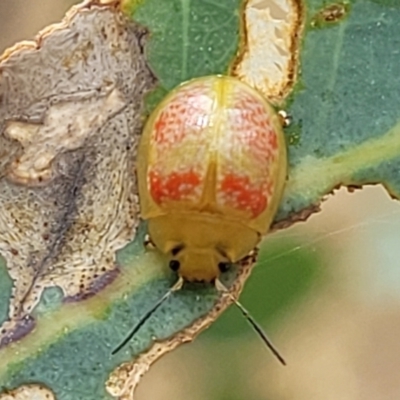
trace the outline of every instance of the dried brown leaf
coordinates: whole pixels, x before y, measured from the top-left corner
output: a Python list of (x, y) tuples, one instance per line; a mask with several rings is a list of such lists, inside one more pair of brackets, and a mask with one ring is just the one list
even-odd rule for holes
[(0, 60), (0, 253), (5, 258), (8, 270), (13, 282), (13, 289), (9, 307), (9, 319), (3, 326), (0, 335), (0, 344), (5, 344), (29, 331), (33, 325), (31, 313), (45, 288), (56, 286), (61, 288), (66, 299), (79, 300), (97, 292), (116, 277), (115, 252), (133, 239), (138, 221), (138, 205), (134, 167), (137, 139), (142, 127), (141, 112), (144, 94), (153, 86), (154, 80), (145, 62), (142, 48), (144, 32), (114, 8), (84, 4), (72, 9), (61, 24), (51, 26), (40, 33), (34, 42), (21, 43), (6, 51)]

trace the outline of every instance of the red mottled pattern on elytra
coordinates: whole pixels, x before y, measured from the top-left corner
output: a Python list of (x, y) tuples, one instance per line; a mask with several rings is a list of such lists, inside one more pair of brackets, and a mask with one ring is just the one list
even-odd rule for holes
[(199, 83), (198, 85), (187, 88), (183, 88), (172, 97), (164, 106), (160, 111), (158, 116), (154, 122), (153, 136), (151, 140), (154, 140), (157, 146), (168, 147), (178, 144), (184, 140), (187, 135), (199, 135), (203, 129), (209, 127), (209, 116), (211, 115), (213, 104), (213, 97), (209, 95), (211, 90), (209, 86)]
[(241, 210), (250, 211), (252, 217), (256, 217), (264, 211), (268, 205), (268, 199), (263, 188), (254, 186), (249, 176), (239, 176), (232, 174), (227, 174), (222, 181), (220, 189), (224, 195), (224, 204)]
[(217, 183), (217, 203), (221, 206), (227, 206), (242, 211), (248, 212), (254, 219), (268, 207), (269, 200), (273, 194), (273, 176), (271, 176), (271, 168), (275, 168), (278, 161), (278, 138), (270, 119), (271, 117), (270, 110), (266, 108), (263, 102), (252, 94), (244, 91), (238, 91), (233, 94), (232, 102), (227, 112), (225, 139), (227, 143), (224, 150), (224, 156), (219, 157)]
[(234, 116), (229, 127), (233, 130), (234, 137), (239, 141), (241, 146), (247, 146), (250, 153), (261, 163), (270, 162), (275, 158), (278, 152), (278, 142), (276, 133), (271, 122), (271, 116), (269, 110), (265, 108), (263, 103), (253, 96), (245, 92), (241, 92), (235, 97), (234, 106), (235, 111)]
[(209, 153), (208, 132), (215, 102), (215, 94), (212, 90), (211, 82), (199, 82), (188, 87), (181, 87), (161, 106), (155, 119), (151, 131), (149, 154), (148, 189), (154, 201), (161, 206), (171, 201), (189, 201), (195, 204), (199, 204), (204, 187)]
[(194, 194), (197, 198), (199, 193), (195, 193), (197, 188), (199, 188), (201, 181), (200, 176), (193, 171), (190, 170), (185, 172), (173, 172), (168, 175), (152, 170), (149, 173), (149, 183), (151, 196), (156, 203), (161, 205), (162, 203), (170, 201), (175, 201), (190, 200)]
[[(215, 192), (215, 196), (208, 199), (219, 207), (234, 209), (255, 218), (267, 209), (274, 190), (274, 173), (278, 159), (278, 138), (271, 120), (271, 111), (261, 98), (246, 88), (226, 84), (223, 88), (215, 86), (215, 82), (206, 81), (180, 88), (162, 106), (154, 120), (150, 138), (148, 181), (149, 192), (156, 203), (161, 206), (166, 205), (170, 202), (191, 202), (193, 206), (200, 205), (205, 187), (209, 184), (217, 185), (209, 193)], [(215, 179), (208, 179), (207, 172), (211, 162), (215, 162)]]

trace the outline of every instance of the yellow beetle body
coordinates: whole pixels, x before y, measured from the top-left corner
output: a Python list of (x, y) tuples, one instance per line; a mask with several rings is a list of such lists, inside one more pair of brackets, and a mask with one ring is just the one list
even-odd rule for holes
[(286, 177), (286, 147), (280, 119), (274, 110), (256, 90), (235, 78), (217, 75), (194, 79), (179, 86), (164, 99), (153, 112), (145, 125), (138, 153), (138, 182), (142, 218), (148, 221), (149, 234), (155, 246), (171, 258), (170, 267), (186, 280), (211, 282), (217, 278), (227, 263), (234, 263), (246, 256), (258, 243), (262, 235), (267, 232), (278, 207)]

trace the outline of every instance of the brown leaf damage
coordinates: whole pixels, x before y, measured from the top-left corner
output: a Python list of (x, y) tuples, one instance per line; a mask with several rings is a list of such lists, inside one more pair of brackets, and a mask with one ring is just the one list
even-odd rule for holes
[(0, 394), (0, 400), (56, 400), (55, 396), (50, 389), (41, 384), (29, 384), (27, 385), (23, 385), (14, 390), (4, 392)]
[(155, 84), (142, 53), (143, 32), (115, 9), (87, 4), (75, 8), (68, 14), (63, 23), (49, 27), (38, 36), (34, 42), (24, 42), (8, 50), (0, 59), (0, 255), (5, 258), (9, 274), (13, 281), (13, 288), (9, 306), (9, 318), (1, 327), (0, 346), (26, 334), (34, 324), (31, 314), (45, 288), (57, 286), (63, 290), (65, 299), (79, 300), (97, 292), (116, 277), (115, 252), (133, 239), (138, 221), (138, 203), (134, 170), (137, 139), (142, 127), (141, 111), (143, 95)]
[(271, 102), (276, 105), (282, 105), (297, 81), (299, 70), (299, 63), (300, 43), (303, 29), (305, 14), (302, 0), (248, 0), (244, 4), (241, 34), (242, 38), (241, 49), (231, 68), (231, 73), (258, 90)]

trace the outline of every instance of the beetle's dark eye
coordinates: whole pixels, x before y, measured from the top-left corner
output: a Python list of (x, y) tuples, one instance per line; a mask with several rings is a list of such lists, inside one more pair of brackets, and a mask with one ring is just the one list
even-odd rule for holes
[(179, 270), (180, 266), (180, 262), (176, 260), (172, 260), (169, 262), (169, 266), (171, 270), (175, 271), (175, 272)]
[(230, 264), (227, 262), (220, 262), (218, 265), (218, 267), (221, 273), (227, 272), (229, 268)]

